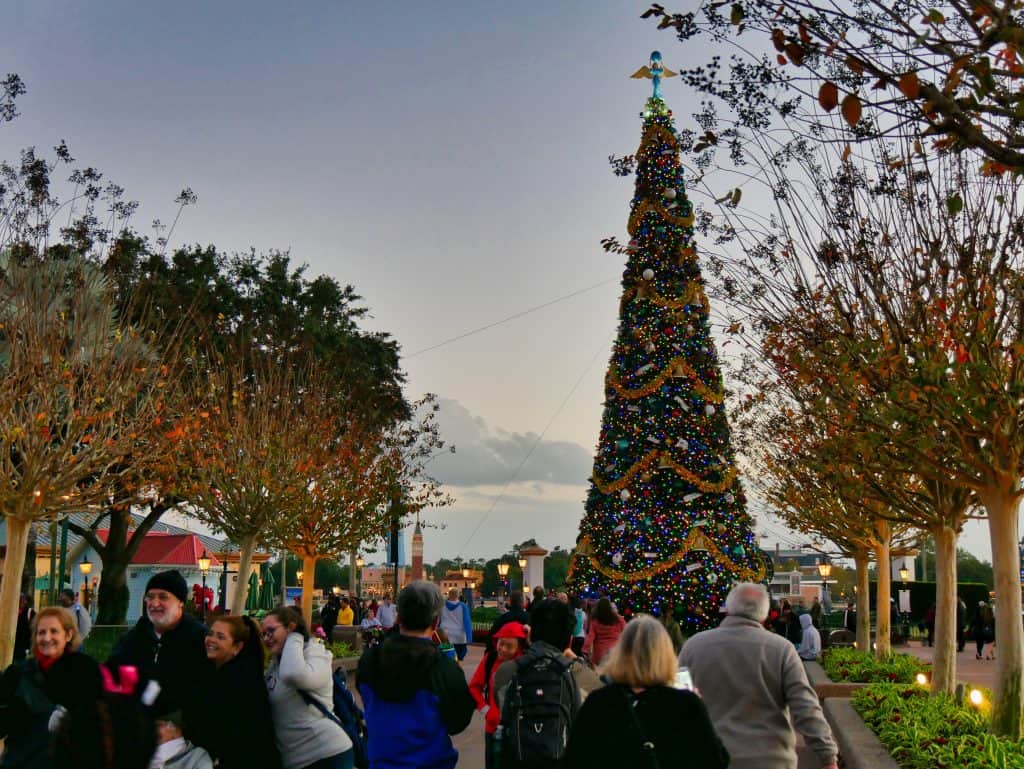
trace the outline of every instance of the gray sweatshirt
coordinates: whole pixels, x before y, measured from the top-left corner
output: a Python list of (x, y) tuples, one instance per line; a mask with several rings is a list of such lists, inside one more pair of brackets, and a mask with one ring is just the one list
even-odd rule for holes
[(805, 670), (793, 644), (784, 638), (768, 631), (756, 621), (738, 616), (729, 616), (715, 629), (696, 634), (686, 642), (679, 657), (680, 664), (689, 668), (694, 682), (703, 699), (715, 729), (731, 756), (730, 769), (797, 769), (794, 728), (800, 732), (823, 766), (836, 761), (837, 750), (816, 694), (807, 681)]
[(276, 739), (285, 769), (299, 769), (320, 760), (352, 749), (352, 742), (340, 725), (303, 700), (299, 690), (306, 692), (324, 704), (328, 710), (333, 710), (332, 654), (317, 640), (305, 642), (301, 635), (293, 632), (287, 639), (280, 658), (273, 660), (265, 676), (267, 684)]

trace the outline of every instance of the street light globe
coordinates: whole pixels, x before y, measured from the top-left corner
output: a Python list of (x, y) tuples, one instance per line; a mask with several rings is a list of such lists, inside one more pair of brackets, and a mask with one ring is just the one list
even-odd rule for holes
[(339, 596), (342, 592), (340, 586), (336, 586), (338, 585), (332, 587), (332, 592), (335, 596)]
[(905, 564), (899, 570), (899, 574), (901, 582), (906, 582), (909, 578), (909, 570)]
[(500, 576), (504, 578), (508, 575), (509, 568), (509, 564), (505, 563), (500, 563), (496, 566)]
[(466, 568), (463, 568), (461, 572), (464, 579), (468, 579), (470, 575), (470, 569)]
[(197, 559), (199, 567), (202, 573), (205, 574), (209, 571), (211, 564), (211, 559), (208, 554), (205, 548), (201, 556)]
[(817, 566), (820, 576), (824, 579), (828, 579), (831, 573), (832, 567), (831, 563), (827, 561), (821, 561)]
[(527, 559), (523, 558), (519, 558), (518, 560), (518, 564), (521, 570), (525, 570), (525, 568), (527, 564)]
[(365, 564), (365, 562), (362, 556), (358, 556), (356, 560), (356, 564), (357, 568), (363, 568)]
[(81, 574), (86, 575), (91, 573), (93, 565), (86, 556), (79, 565), (79, 567)]
[(296, 573), (297, 580), (301, 583), (303, 579), (304, 573), (302, 570), (298, 570)]

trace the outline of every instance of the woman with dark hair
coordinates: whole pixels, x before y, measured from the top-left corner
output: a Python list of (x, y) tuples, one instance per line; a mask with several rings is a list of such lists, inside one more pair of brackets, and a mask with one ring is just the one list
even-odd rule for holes
[(99, 696), (101, 680), (97, 663), (78, 651), (81, 641), (74, 618), (65, 608), (47, 607), (35, 614), (30, 627), (31, 656), (10, 665), (0, 677), (0, 738), (6, 740), (0, 766), (5, 768), (48, 769), (54, 765), (50, 750), (50, 721), (57, 710), (57, 719), (66, 710), (75, 709)]
[(595, 606), (591, 615), (589, 629), (583, 647), (583, 652), (595, 666), (599, 664), (616, 643), (625, 627), (625, 620), (620, 616), (608, 597), (602, 597)]
[(200, 740), (221, 769), (252, 769), (257, 766), (269, 769), (281, 769), (281, 760), (274, 738), (274, 728), (267, 689), (263, 679), (265, 652), (260, 639), (261, 630), (252, 618), (229, 615), (216, 618), (211, 624), (205, 642), (206, 656), (214, 664), (214, 671), (208, 682), (209, 692), (204, 702), (209, 714), (203, 719)]
[(618, 644), (607, 657), (600, 670), (609, 685), (593, 691), (584, 702), (572, 725), (563, 765), (567, 769), (591, 769), (595, 767), (660, 767), (664, 769), (726, 769), (730, 756), (715, 732), (704, 704), (694, 692), (673, 687), (677, 671), (676, 657), (668, 634), (660, 622), (647, 615), (638, 615), (626, 627)]
[(262, 636), (272, 657), (271, 663), (265, 675), (277, 743), (284, 769), (352, 769), (354, 760), (352, 741), (338, 722), (328, 715), (333, 709), (332, 654), (317, 640), (311, 640), (301, 614), (294, 607), (277, 607), (264, 618)]

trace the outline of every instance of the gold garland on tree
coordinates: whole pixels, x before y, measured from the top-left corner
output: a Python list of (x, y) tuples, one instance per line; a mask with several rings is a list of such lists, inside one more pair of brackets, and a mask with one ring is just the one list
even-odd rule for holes
[(673, 460), (670, 452), (654, 449), (636, 463), (618, 480), (606, 483), (601, 481), (595, 472), (592, 479), (595, 486), (601, 493), (607, 494), (616, 492), (628, 486), (636, 475), (649, 468), (655, 461), (660, 459), (659, 468), (672, 470), (682, 478), (693, 485), (702, 492), (709, 493), (716, 493), (723, 492), (729, 489), (735, 479), (737, 472), (735, 466), (730, 467), (723, 475), (719, 482), (710, 482), (704, 480)]
[(660, 562), (639, 570), (629, 572), (603, 565), (594, 554), (589, 536), (583, 536), (576, 547), (576, 558), (587, 558), (596, 570), (610, 579), (632, 583), (650, 579), (677, 566), (690, 551), (697, 550), (706, 551), (715, 562), (732, 573), (741, 581), (758, 582), (765, 578), (765, 568), (763, 564), (757, 570), (738, 565), (722, 552), (713, 541), (699, 528), (693, 528), (678, 550)]
[(693, 389), (706, 402), (720, 404), (724, 401), (724, 394), (715, 392), (712, 388), (702, 382), (695, 371), (686, 361), (684, 356), (677, 356), (668, 363), (661, 373), (647, 384), (638, 388), (628, 388), (622, 384), (617, 370), (610, 368), (606, 380), (606, 385), (612, 387), (617, 394), (627, 399), (634, 399), (650, 395), (664, 384), (665, 380), (671, 377), (684, 377), (693, 381)]

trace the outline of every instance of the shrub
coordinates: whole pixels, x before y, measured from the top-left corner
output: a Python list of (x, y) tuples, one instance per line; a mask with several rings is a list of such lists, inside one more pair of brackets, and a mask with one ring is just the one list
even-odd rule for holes
[(471, 614), (471, 618), (474, 623), (493, 623), (498, 617), (500, 613), (498, 607), (477, 606), (472, 609)]
[(851, 648), (833, 648), (825, 651), (822, 656), (823, 667), (831, 680), (837, 682), (866, 683), (896, 683), (907, 684), (914, 683), (918, 673), (930, 671), (930, 664), (906, 654), (892, 654), (882, 659), (878, 659), (870, 653)]
[[(876, 684), (856, 691), (851, 704), (903, 769), (933, 769), (937, 767), (963, 767), (967, 769), (1006, 769), (1024, 766), (1024, 744), (988, 734), (988, 715), (977, 708), (959, 702), (947, 695), (930, 695), (923, 687)], [(991, 694), (982, 689), (986, 702), (991, 702)]]
[(351, 645), (345, 642), (335, 641), (328, 646), (334, 658), (342, 658), (358, 656), (355, 648)]

